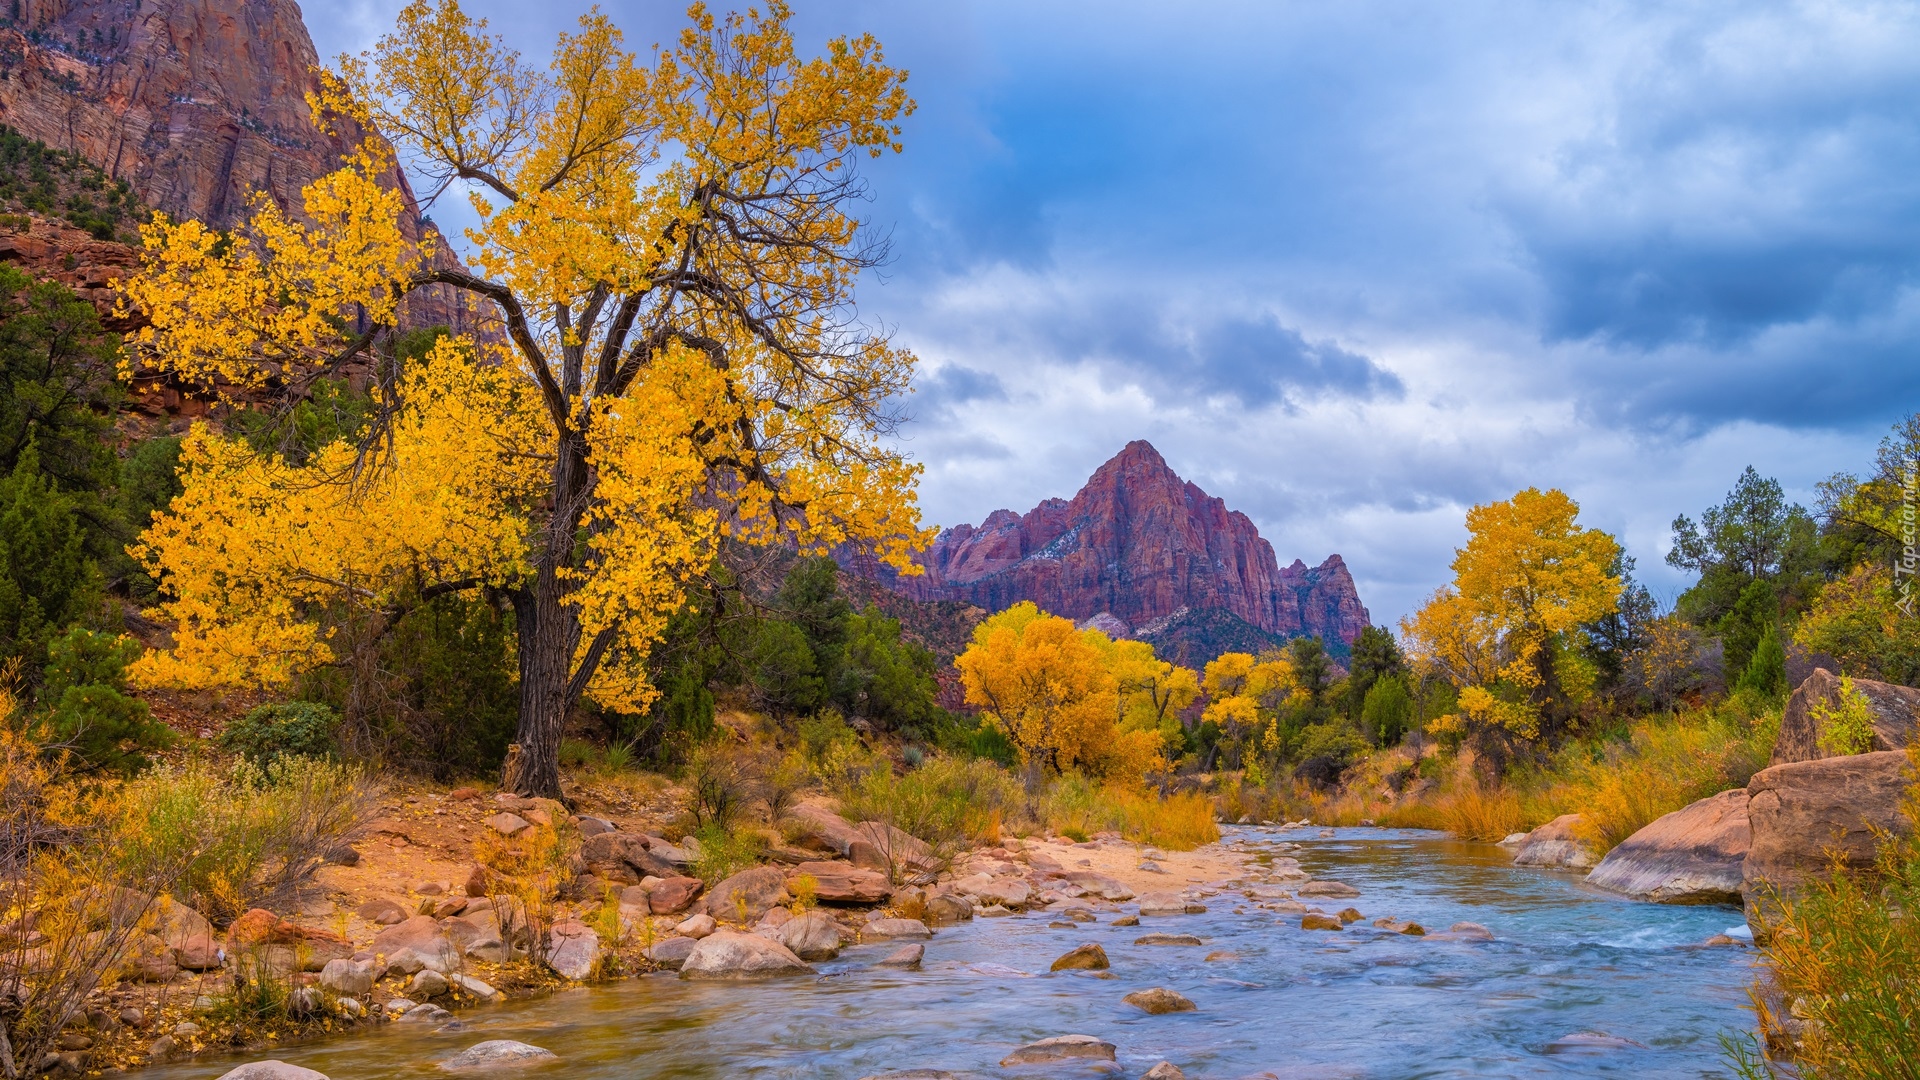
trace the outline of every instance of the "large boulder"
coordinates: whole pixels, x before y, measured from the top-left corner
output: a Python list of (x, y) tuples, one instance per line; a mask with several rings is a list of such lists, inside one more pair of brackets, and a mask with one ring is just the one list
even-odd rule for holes
[(549, 929), (543, 956), (549, 968), (564, 978), (572, 980), (585, 980), (593, 975), (601, 959), (600, 941), (596, 931), (577, 920), (556, 921)]
[(1730, 789), (1656, 819), (1614, 848), (1585, 879), (1589, 884), (1638, 899), (1677, 904), (1738, 903), (1750, 841), (1747, 789)]
[(704, 889), (704, 884), (698, 877), (672, 876), (652, 884), (648, 889), (647, 895), (649, 910), (656, 915), (669, 915), (678, 914), (688, 909)]
[(791, 898), (786, 890), (786, 876), (782, 869), (772, 866), (760, 866), (737, 873), (721, 881), (708, 895), (704, 903), (706, 913), (719, 921), (751, 925), (759, 921), (769, 908), (790, 902)]
[[(1823, 668), (1817, 668), (1792, 694), (1785, 710), (1771, 761), (1772, 766), (1838, 756), (1819, 745), (1824, 729), (1814, 714), (1814, 706), (1824, 703), (1830, 710), (1839, 706), (1840, 678)], [(1872, 713), (1872, 738), (1868, 753), (1905, 749), (1920, 726), (1920, 689), (1857, 678), (1851, 681), (1855, 690), (1867, 699)]]
[(1584, 814), (1566, 814), (1556, 818), (1529, 833), (1519, 845), (1513, 861), (1514, 865), (1557, 868), (1588, 869), (1599, 863), (1599, 856), (1588, 843), (1577, 835), (1576, 828), (1584, 819)]
[(852, 824), (827, 807), (810, 802), (798, 805), (789, 813), (789, 820), (794, 823), (799, 833), (796, 839), (808, 846), (844, 857), (849, 853), (852, 842), (859, 837)]
[(855, 837), (848, 843), (847, 858), (856, 865), (887, 874), (903, 868), (922, 869), (933, 867), (931, 845), (892, 825), (876, 821), (863, 821), (854, 827)]
[(807, 861), (794, 866), (788, 873), (788, 882), (801, 875), (810, 875), (815, 881), (815, 898), (822, 903), (845, 904), (874, 904), (886, 900), (892, 893), (885, 873), (836, 861)]
[(401, 954), (406, 954), (420, 965), (412, 970), (424, 968), (444, 974), (457, 970), (461, 963), (460, 948), (442, 929), (441, 924), (429, 916), (419, 915), (381, 931), (372, 941), (372, 951), (386, 958), (389, 964), (401, 963), (402, 969), (412, 965), (400, 962)]
[(280, 918), (263, 909), (252, 909), (229, 924), (227, 935), (227, 955), (244, 964), (263, 964), (271, 970), (318, 972), (331, 960), (350, 957), (354, 950), (345, 938), (331, 932), (302, 926)]
[(457, 1055), (439, 1063), (440, 1068), (451, 1071), (466, 1070), (492, 1070), (506, 1067), (547, 1064), (557, 1060), (557, 1056), (543, 1048), (512, 1040), (488, 1040), (476, 1044)]
[(707, 980), (749, 979), (812, 973), (813, 969), (781, 943), (753, 934), (722, 931), (701, 940), (686, 957), (680, 968), (680, 977), (684, 979)]
[(180, 968), (198, 971), (218, 969), (222, 963), (222, 955), (215, 932), (210, 922), (196, 910), (163, 894), (156, 899), (147, 914), (152, 921), (153, 932), (163, 940), (172, 952), (173, 962)]
[(1786, 890), (1829, 871), (1837, 857), (1842, 866), (1860, 868), (1873, 864), (1880, 842), (1876, 831), (1904, 832), (1911, 826), (1901, 811), (1902, 800), (1913, 779), (1906, 751), (1884, 751), (1774, 765), (1752, 776), (1747, 789), (1751, 844), (1743, 866), (1743, 889), (1750, 922), (1754, 922), (1769, 890)]
[(801, 959), (811, 961), (833, 959), (840, 951), (844, 942), (841, 929), (831, 916), (819, 911), (810, 911), (789, 921), (779, 928), (778, 939), (785, 947)]

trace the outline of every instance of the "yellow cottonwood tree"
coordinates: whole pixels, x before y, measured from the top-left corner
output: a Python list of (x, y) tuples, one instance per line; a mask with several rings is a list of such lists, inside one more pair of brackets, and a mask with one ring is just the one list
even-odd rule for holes
[(1150, 730), (1120, 730), (1120, 682), (1108, 661), (1114, 643), (1098, 630), (1077, 628), (1071, 620), (1046, 613), (1025, 600), (985, 620), (975, 628), (970, 646), (956, 659), (967, 703), (982, 709), (984, 720), (1009, 736), (1027, 767), (1029, 788), (1036, 792), (1047, 768), (1062, 771), (1076, 767), (1106, 779), (1137, 783), (1156, 760), (1162, 760), (1160, 733)]
[(1210, 698), (1201, 718), (1216, 724), (1232, 743), (1248, 738), (1261, 749), (1271, 753), (1279, 748), (1278, 714), (1284, 707), (1305, 703), (1308, 693), (1298, 685), (1291, 662), (1284, 653), (1272, 651), (1257, 656), (1241, 652), (1224, 653), (1206, 666), (1202, 687)]
[(1623, 581), (1616, 571), (1622, 549), (1609, 533), (1577, 524), (1578, 505), (1561, 491), (1528, 488), (1506, 501), (1473, 507), (1466, 515), (1470, 539), (1451, 564), (1456, 579), (1400, 625), (1416, 669), (1445, 677), (1460, 689), (1460, 713), (1436, 721), (1441, 730), (1462, 731), (1472, 724), (1532, 739), (1543, 733), (1543, 722), (1560, 723), (1592, 679), (1575, 647), (1582, 627), (1616, 610)]
[[(143, 550), (179, 626), (175, 647), (142, 668), (149, 681), (277, 683), (332, 655), (314, 610), (343, 602), (387, 618), (438, 592), (483, 588), (516, 611), (522, 715), (503, 781), (511, 791), (557, 796), (559, 733), (583, 694), (612, 707), (638, 708), (653, 696), (641, 666), (689, 576), (708, 564), (719, 539), (791, 543), (810, 553), (856, 544), (909, 573), (908, 553), (926, 541), (912, 497), (919, 470), (880, 442), (894, 420), (887, 403), (908, 389), (914, 358), (863, 327), (852, 308), (854, 280), (883, 253), (862, 239), (852, 206), (863, 194), (857, 162), (898, 148), (899, 122), (913, 106), (871, 36), (836, 39), (816, 58), (796, 55), (785, 3), (721, 18), (696, 5), (676, 45), (643, 59), (598, 11), (561, 36), (546, 64), (530, 64), (451, 0), (415, 0), (370, 54), (342, 59), (311, 103), (323, 125), (346, 117), (384, 134), (307, 188), (300, 216), (261, 202), (248, 224), (229, 236), (159, 218), (144, 231), (144, 267), (125, 292), (152, 325), (134, 338), (130, 360), (252, 396), (292, 395), (350, 363), (371, 363), (379, 421), (370, 437), (290, 464), (202, 428), (187, 449), (188, 494), (149, 533)], [(454, 268), (399, 235), (400, 196), (379, 184), (395, 154), (436, 185), (466, 182), (479, 224), (467, 232), (471, 270)], [(498, 325), (497, 335), (444, 342), (424, 364), (405, 364), (393, 346), (403, 299), (428, 286), (450, 287)]]

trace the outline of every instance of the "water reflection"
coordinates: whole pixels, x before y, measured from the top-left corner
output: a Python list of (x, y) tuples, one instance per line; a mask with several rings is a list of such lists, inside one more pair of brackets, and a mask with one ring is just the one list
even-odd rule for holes
[[(1586, 889), (1574, 875), (1513, 868), (1501, 849), (1415, 832), (1346, 829), (1327, 837), (1241, 828), (1229, 837), (1257, 847), (1286, 842), (1307, 872), (1361, 888), (1353, 903), (1370, 918), (1392, 914), (1438, 929), (1463, 920), (1486, 924), (1498, 940), (1482, 944), (1425, 941), (1356, 926), (1341, 934), (1313, 933), (1230, 892), (1209, 900), (1209, 913), (1147, 920), (1140, 929), (1094, 924), (1051, 930), (1044, 915), (985, 921), (943, 930), (928, 944), (924, 971), (904, 972), (871, 967), (890, 945), (851, 948), (814, 979), (738, 985), (692, 984), (659, 975), (465, 1015), (457, 1031), (391, 1026), (326, 1043), (282, 1049), (275, 1055), (344, 1080), (436, 1074), (433, 1063), (483, 1038), (516, 1038), (552, 1049), (563, 1062), (543, 1072), (574, 1078), (857, 1078), (892, 1069), (937, 1068), (989, 1076), (1017, 1073), (994, 1064), (1020, 1043), (1063, 1033), (1090, 1033), (1117, 1044), (1122, 1075), (1135, 1076), (1165, 1058), (1195, 1077), (1230, 1078), (1265, 1072), (1296, 1078), (1723, 1077), (1717, 1035), (1751, 1025), (1743, 1006), (1751, 953), (1697, 945), (1739, 921), (1737, 910), (1632, 904)], [(1149, 1017), (1120, 1002), (1126, 992), (1167, 985), (1197, 1002), (1200, 1012)], [(1112, 972), (1045, 974), (1054, 957), (1087, 940), (1101, 943), (1113, 961)], [(151, 1070), (154, 1078), (189, 1080), (218, 1076), (240, 1058)], [(1174, 929), (1203, 938), (1201, 947), (1135, 946), (1142, 932)], [(1557, 1043), (1579, 1032), (1603, 1032), (1615, 1041)]]

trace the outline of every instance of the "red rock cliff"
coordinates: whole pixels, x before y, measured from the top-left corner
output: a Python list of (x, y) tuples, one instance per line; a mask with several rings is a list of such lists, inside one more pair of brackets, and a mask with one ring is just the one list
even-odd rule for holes
[(1283, 569), (1249, 518), (1176, 475), (1150, 443), (1136, 440), (1102, 466), (1072, 500), (1048, 499), (1024, 516), (1000, 509), (979, 526), (960, 525), (945, 531), (919, 560), (928, 572), (922, 577), (897, 579), (894, 587), (921, 600), (964, 600), (995, 612), (1026, 599), (1051, 612), (1081, 621), (1106, 611), (1134, 628), (1184, 609), (1224, 609), (1262, 629), (1283, 636), (1310, 634), (1350, 643), (1369, 622), (1351, 577), (1339, 554), (1312, 568), (1297, 560)]
[[(227, 228), (246, 217), (253, 194), (261, 191), (284, 209), (298, 210), (302, 186), (336, 167), (353, 140), (326, 135), (313, 122), (304, 95), (316, 85), (317, 53), (293, 0), (16, 0), (0, 31), (0, 122), (58, 149), (72, 150), (134, 187), (148, 207)], [(409, 322), (469, 328), (471, 315), (438, 285), (409, 301)], [(413, 240), (431, 231), (398, 169), (387, 180), (408, 193), (401, 229)], [(438, 244), (435, 262), (452, 264), (452, 254)]]

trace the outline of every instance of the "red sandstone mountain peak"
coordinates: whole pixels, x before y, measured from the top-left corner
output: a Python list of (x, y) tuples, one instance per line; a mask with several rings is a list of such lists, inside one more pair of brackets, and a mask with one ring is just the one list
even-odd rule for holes
[(923, 600), (964, 600), (995, 612), (1027, 599), (1047, 610), (1082, 622), (1104, 616), (1134, 630), (1191, 611), (1222, 610), (1278, 638), (1315, 634), (1332, 643), (1350, 643), (1369, 622), (1348, 570), (1338, 554), (1311, 568), (1298, 558), (1284, 570), (1250, 519), (1179, 476), (1149, 442), (1136, 439), (1098, 468), (1072, 500), (1047, 499), (1025, 515), (998, 509), (977, 527), (964, 524), (947, 529), (919, 559), (927, 574), (895, 581), (896, 589)]

